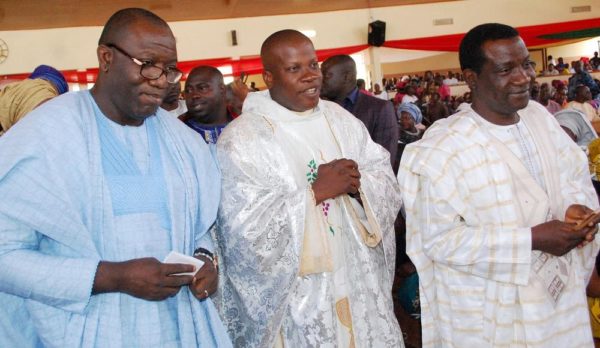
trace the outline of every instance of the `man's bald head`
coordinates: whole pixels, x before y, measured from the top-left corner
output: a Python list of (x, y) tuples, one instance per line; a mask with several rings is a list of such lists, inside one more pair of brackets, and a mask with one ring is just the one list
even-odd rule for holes
[(575, 96), (574, 100), (580, 103), (583, 103), (587, 101), (592, 99), (591, 91), (590, 91), (589, 87), (588, 87), (584, 85), (578, 85), (575, 90)]
[(267, 38), (263, 43), (261, 47), (261, 59), (264, 69), (270, 71), (280, 63), (278, 51), (284, 46), (295, 43), (308, 42), (312, 45), (312, 41), (298, 30), (286, 29), (274, 33)]
[(118, 42), (118, 38), (122, 36), (129, 26), (134, 23), (140, 21), (144, 21), (160, 27), (163, 27), (170, 32), (171, 30), (166, 22), (155, 14), (147, 10), (139, 8), (127, 8), (118, 11), (110, 17), (105, 25), (98, 42), (99, 45), (103, 45)]
[(273, 34), (266, 39), (261, 48), (261, 59), (263, 63), (263, 78), (268, 88), (272, 99), (289, 110), (302, 112), (314, 108), (318, 104), (322, 77), (319, 67), (318, 60), (313, 44), (306, 36), (295, 30), (283, 30)]
[(339, 66), (342, 70), (344, 72), (352, 73), (356, 76), (356, 64), (354, 60), (351, 56), (347, 55), (335, 55), (325, 60), (322, 65), (325, 66)]
[(188, 80), (199, 75), (201, 75), (209, 77), (218, 83), (224, 85), (224, 79), (222, 74), (221, 71), (214, 67), (205, 65), (204, 66), (200, 66), (193, 68), (190, 72), (188, 76)]

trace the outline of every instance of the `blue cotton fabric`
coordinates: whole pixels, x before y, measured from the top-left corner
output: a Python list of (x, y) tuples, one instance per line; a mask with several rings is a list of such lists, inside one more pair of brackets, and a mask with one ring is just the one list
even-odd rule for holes
[(147, 301), (119, 293), (90, 295), (98, 261), (120, 261), (143, 257), (154, 257), (161, 260), (172, 250), (191, 255), (197, 246), (213, 247), (208, 230), (215, 221), (220, 192), (220, 174), (208, 147), (193, 131), (161, 109), (148, 119), (151, 154), (160, 158), (147, 173), (152, 179), (140, 177), (142, 183), (163, 186), (150, 189), (146, 195), (156, 201), (150, 204), (127, 198), (115, 190), (120, 173), (129, 176), (132, 162), (127, 163), (128, 169), (119, 168), (120, 160), (107, 160), (103, 152), (110, 141), (100, 125), (104, 120), (88, 91), (65, 94), (45, 103), (16, 125), (0, 139), (0, 306), (0, 347), (231, 347), (231, 343), (211, 300), (198, 301), (185, 286), (176, 296), (164, 301)]

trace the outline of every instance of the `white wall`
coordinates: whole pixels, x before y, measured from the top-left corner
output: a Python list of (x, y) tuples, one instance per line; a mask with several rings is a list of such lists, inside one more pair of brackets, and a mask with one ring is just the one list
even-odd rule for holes
[(599, 44), (600, 42), (600, 36), (595, 38), (591, 39), (572, 44), (564, 45), (563, 46), (551, 47), (547, 49), (547, 54), (552, 55), (555, 60), (559, 57), (565, 57), (565, 62), (570, 64), (570, 60), (578, 59), (582, 57), (592, 57), (594, 52), (600, 52)]
[[(276, 30), (288, 28), (317, 30), (317, 35), (313, 40), (317, 49), (331, 48), (365, 44), (367, 39), (367, 24), (375, 19), (387, 22), (386, 39), (390, 40), (423, 37), (465, 32), (477, 24), (492, 21), (502, 22), (515, 26), (532, 25), (595, 18), (600, 17), (600, 5), (598, 0), (468, 0), (452, 2), (306, 14), (214, 20), (174, 22), (170, 23), (178, 41), (179, 61), (210, 58), (250, 56), (258, 54), (262, 41)], [(97, 41), (101, 31), (100, 26), (28, 31), (0, 31), (0, 38), (8, 44), (10, 52), (8, 59), (0, 65), (0, 75), (20, 73), (32, 71), (38, 64), (48, 64), (62, 70), (97, 67), (95, 51)], [(592, 5), (592, 12), (570, 14), (570, 6)], [(433, 19), (453, 17), (454, 24), (447, 26), (433, 26)], [(237, 30), (238, 46), (230, 46), (230, 30)]]

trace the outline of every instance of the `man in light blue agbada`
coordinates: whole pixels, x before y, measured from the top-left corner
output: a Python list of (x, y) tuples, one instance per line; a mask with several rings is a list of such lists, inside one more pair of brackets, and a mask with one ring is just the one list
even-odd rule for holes
[[(42, 105), (0, 139), (0, 333), (0, 346), (93, 347), (231, 347), (231, 343), (209, 297), (217, 288), (217, 272), (212, 260), (213, 245), (208, 231), (215, 219), (220, 196), (220, 176), (215, 161), (205, 143), (191, 130), (159, 107), (170, 83), (179, 83), (182, 74), (176, 67), (177, 58), (175, 40), (167, 24), (153, 13), (140, 9), (126, 9), (113, 14), (103, 30), (97, 51), (100, 67), (97, 83), (91, 91), (68, 93)], [(199, 270), (189, 264), (168, 264), (161, 262), (172, 251), (195, 256), (205, 262)], [(179, 275), (188, 271), (195, 275)]]

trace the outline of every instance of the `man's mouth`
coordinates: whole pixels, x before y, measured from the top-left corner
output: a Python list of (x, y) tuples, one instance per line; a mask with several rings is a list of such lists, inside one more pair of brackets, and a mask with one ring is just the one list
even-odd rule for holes
[(309, 96), (318, 96), (320, 91), (319, 88), (315, 87), (314, 87), (307, 89), (302, 92), (302, 94), (305, 94)]
[(190, 106), (191, 109), (196, 109), (203, 108), (206, 104), (206, 102), (204, 101), (194, 101), (196, 102), (192, 102)]
[(152, 104), (160, 105), (161, 104), (163, 99), (161, 95), (148, 93), (142, 93), (142, 96), (146, 99)]

